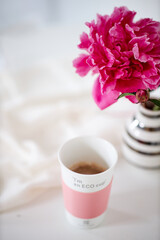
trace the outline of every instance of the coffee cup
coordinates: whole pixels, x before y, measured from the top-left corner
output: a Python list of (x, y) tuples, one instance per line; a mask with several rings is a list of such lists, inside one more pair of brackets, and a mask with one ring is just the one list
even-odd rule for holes
[[(66, 216), (68, 220), (71, 224), (75, 225), (81, 228), (93, 228), (102, 222), (107, 208), (112, 184), (114, 168), (117, 162), (117, 152), (111, 143), (102, 138), (90, 136), (83, 136), (75, 138), (69, 140), (62, 145), (59, 151), (58, 156), (61, 168), (62, 182), (62, 186)], [(96, 171), (99, 169), (98, 174)], [(90, 171), (92, 167), (92, 172)]]

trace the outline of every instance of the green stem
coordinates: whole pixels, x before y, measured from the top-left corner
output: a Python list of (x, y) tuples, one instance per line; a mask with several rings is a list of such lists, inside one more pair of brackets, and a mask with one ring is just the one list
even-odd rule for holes
[(136, 94), (134, 93), (124, 93), (120, 95), (117, 99), (117, 100), (125, 96), (130, 96), (130, 95), (134, 96)]

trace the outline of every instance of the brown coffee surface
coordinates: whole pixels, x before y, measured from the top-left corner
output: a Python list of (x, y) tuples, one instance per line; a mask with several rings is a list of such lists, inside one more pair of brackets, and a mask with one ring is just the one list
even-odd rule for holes
[(80, 163), (73, 164), (70, 168), (70, 170), (71, 170), (77, 173), (84, 174), (97, 174), (105, 171), (106, 169), (107, 171), (107, 166), (106, 168), (101, 166), (96, 163), (78, 162)]

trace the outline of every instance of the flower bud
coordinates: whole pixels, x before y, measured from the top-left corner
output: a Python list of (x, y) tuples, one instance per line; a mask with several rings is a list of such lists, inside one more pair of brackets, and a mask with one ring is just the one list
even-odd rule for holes
[(138, 91), (137, 89), (136, 95), (136, 99), (139, 101), (137, 102), (144, 103), (149, 100), (149, 92), (148, 91), (143, 89), (139, 89)]

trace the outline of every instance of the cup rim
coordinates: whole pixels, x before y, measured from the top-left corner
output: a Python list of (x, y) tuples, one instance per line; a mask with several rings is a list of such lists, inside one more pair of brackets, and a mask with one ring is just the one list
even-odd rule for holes
[[(113, 144), (108, 141), (105, 139), (101, 137), (94, 136), (88, 135), (82, 135), (84, 136), (80, 136), (71, 138), (63, 143), (60, 147), (58, 153), (58, 160), (61, 166), (70, 173), (74, 173), (75, 177), (76, 175), (78, 176), (82, 176), (86, 177), (84, 176), (91, 177), (99, 176), (105, 174), (107, 174), (105, 173), (111, 171), (112, 167), (113, 169), (117, 163), (118, 159), (118, 153), (116, 149)], [(60, 159), (61, 159), (60, 157), (60, 153), (63, 148), (68, 142), (73, 141), (77, 139), (88, 139), (86, 138), (91, 138), (98, 139), (104, 141), (111, 147), (115, 154), (115, 160), (113, 164), (112, 162), (112, 165), (104, 171), (100, 173), (92, 174), (84, 174), (78, 173), (73, 171), (67, 167), (65, 165)]]

